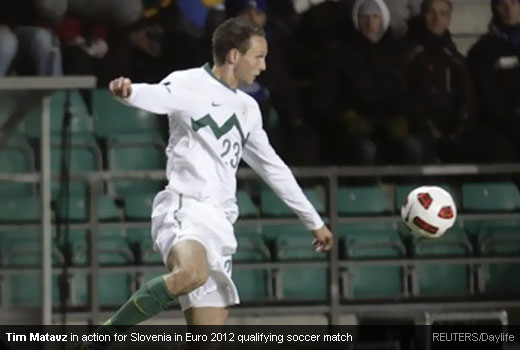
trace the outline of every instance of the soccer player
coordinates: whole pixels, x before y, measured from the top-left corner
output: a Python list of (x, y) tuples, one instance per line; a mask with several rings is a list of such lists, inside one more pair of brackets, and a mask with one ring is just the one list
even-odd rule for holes
[(262, 127), (261, 113), (255, 100), (236, 88), (240, 83), (251, 84), (266, 67), (267, 44), (263, 29), (246, 19), (230, 18), (215, 30), (212, 40), (215, 65), (173, 72), (158, 84), (132, 84), (128, 78), (121, 77), (112, 81), (109, 86), (113, 94), (133, 106), (158, 114), (167, 114), (169, 119), (170, 139), (166, 150), (168, 186), (154, 198), (152, 214), (152, 234), (155, 248), (162, 254), (163, 260), (170, 272), (147, 282), (104, 324), (114, 326), (134, 325), (150, 318), (167, 308), (177, 296), (189, 325), (223, 325), (228, 318), (228, 306), (240, 303), (237, 290), (231, 278), (231, 260), (237, 245), (232, 226), (239, 215), (235, 197), (236, 187), (236, 173), (240, 160), (244, 159), (273, 189), (287, 205), (293, 209), (307, 229), (314, 235), (313, 243), (317, 251), (326, 252), (332, 248), (333, 236), (303, 193), (289, 169), (272, 148)]

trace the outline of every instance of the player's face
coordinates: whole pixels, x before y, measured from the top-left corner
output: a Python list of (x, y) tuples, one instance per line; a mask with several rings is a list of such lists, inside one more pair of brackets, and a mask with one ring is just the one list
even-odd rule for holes
[(250, 46), (246, 53), (241, 54), (235, 66), (235, 75), (239, 83), (248, 85), (253, 84), (257, 76), (266, 69), (266, 64), (265, 60), (267, 55), (268, 48), (267, 47), (267, 42), (265, 38), (258, 36), (252, 36), (250, 39)]
[(451, 11), (449, 5), (444, 1), (433, 1), (425, 14), (425, 18), (426, 26), (430, 32), (436, 35), (440, 36), (444, 34), (448, 29), (450, 25), (451, 21)]
[(366, 39), (374, 43), (379, 41), (383, 33), (383, 22), (382, 17), (378, 15), (366, 14), (360, 14), (358, 18), (359, 27), (362, 34)]
[(496, 6), (496, 10), (498, 13), (503, 24), (508, 25), (515, 25), (520, 24), (520, 4), (518, 0), (500, 0)]

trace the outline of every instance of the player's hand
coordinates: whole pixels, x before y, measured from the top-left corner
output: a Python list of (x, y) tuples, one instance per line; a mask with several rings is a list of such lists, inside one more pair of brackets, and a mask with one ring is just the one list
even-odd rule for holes
[(324, 226), (320, 228), (312, 231), (314, 237), (315, 237), (312, 243), (314, 247), (317, 252), (326, 252), (330, 251), (333, 245), (333, 236), (329, 229), (325, 226)]
[(130, 96), (132, 92), (132, 88), (131, 85), (132, 83), (130, 79), (125, 77), (120, 77), (111, 81), (109, 85), (109, 89), (114, 95), (122, 98), (126, 98)]

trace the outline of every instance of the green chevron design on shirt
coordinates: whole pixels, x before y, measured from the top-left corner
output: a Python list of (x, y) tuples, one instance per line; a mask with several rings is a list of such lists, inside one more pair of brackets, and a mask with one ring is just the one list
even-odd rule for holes
[(245, 137), (237, 117), (234, 113), (220, 128), (209, 113), (205, 115), (205, 116), (197, 120), (191, 119), (192, 123), (192, 129), (196, 132), (201, 128), (206, 126), (210, 128), (217, 139), (219, 139), (224, 135), (228, 133), (234, 125), (240, 134), (242, 146), (243, 148), (245, 144), (249, 135)]

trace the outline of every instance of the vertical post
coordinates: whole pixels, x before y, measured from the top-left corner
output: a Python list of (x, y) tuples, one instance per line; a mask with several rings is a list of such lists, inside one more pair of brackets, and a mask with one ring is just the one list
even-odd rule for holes
[(40, 146), (41, 162), (41, 206), (42, 214), (41, 218), (42, 236), (42, 325), (48, 325), (52, 324), (52, 256), (51, 207), (51, 170), (50, 159), (51, 155), (50, 134), (50, 97), (47, 96), (42, 98), (41, 123), (41, 142)]
[(91, 321), (94, 325), (99, 323), (100, 304), (99, 297), (99, 234), (98, 209), (98, 198), (100, 183), (95, 179), (91, 179), (89, 182), (89, 216), (90, 238), (89, 245), (90, 243), (90, 261), (91, 265), (90, 270), (90, 297), (91, 317)]
[(329, 272), (330, 280), (330, 302), (329, 325), (339, 325), (340, 307), (339, 274), (339, 258), (338, 235), (337, 237), (338, 229), (338, 207), (337, 203), (338, 189), (338, 180), (337, 173), (333, 167), (328, 170), (331, 172), (328, 177), (329, 185), (329, 199), (330, 221), (330, 228), (333, 234), (334, 243), (333, 248), (330, 253), (330, 268)]

